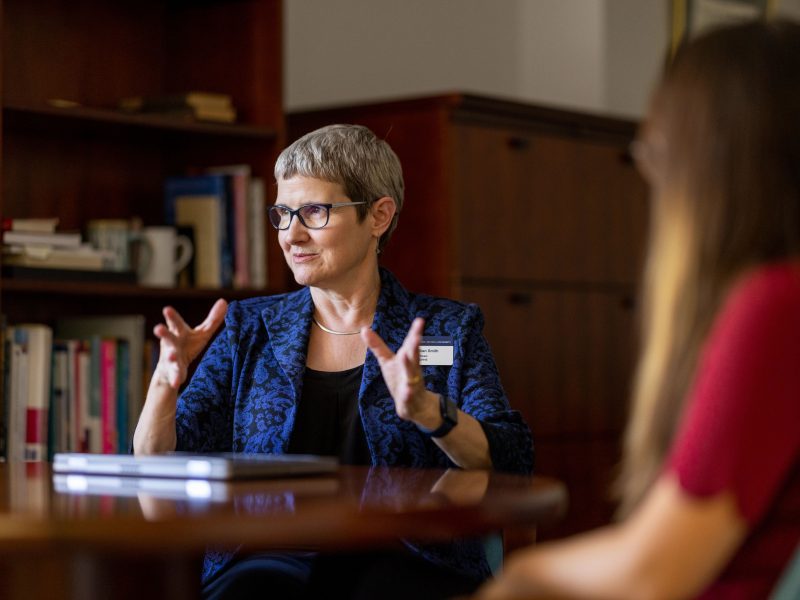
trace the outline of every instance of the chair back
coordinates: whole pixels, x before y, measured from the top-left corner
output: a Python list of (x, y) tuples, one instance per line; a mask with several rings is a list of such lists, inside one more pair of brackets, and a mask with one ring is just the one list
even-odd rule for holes
[(797, 548), (778, 581), (770, 596), (770, 600), (797, 600), (800, 596), (800, 543)]

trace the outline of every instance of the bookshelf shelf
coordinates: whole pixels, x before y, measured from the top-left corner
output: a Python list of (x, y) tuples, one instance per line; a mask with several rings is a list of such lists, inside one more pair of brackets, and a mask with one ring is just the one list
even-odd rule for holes
[(51, 134), (81, 133), (97, 135), (114, 136), (146, 135), (151, 132), (192, 136), (217, 137), (268, 142), (277, 138), (278, 132), (272, 128), (236, 123), (223, 123), (201, 122), (154, 114), (133, 114), (111, 109), (88, 108), (84, 107), (64, 108), (44, 106), (32, 107), (13, 105), (5, 105), (3, 109), (4, 128), (9, 131), (45, 131)]
[(13, 295), (17, 296), (45, 294), (52, 296), (79, 296), (97, 298), (113, 298), (117, 297), (151, 299), (166, 301), (179, 300), (214, 300), (218, 298), (234, 300), (273, 293), (286, 290), (196, 288), (160, 288), (144, 287), (132, 284), (74, 281), (56, 281), (4, 278), (0, 284), (0, 289), (4, 295)]

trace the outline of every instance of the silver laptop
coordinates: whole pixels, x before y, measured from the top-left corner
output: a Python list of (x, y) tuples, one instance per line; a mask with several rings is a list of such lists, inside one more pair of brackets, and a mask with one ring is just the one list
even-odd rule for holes
[(53, 475), (54, 490), (59, 493), (84, 495), (89, 494), (123, 497), (139, 497), (143, 494), (157, 498), (217, 502), (230, 500), (231, 494), (231, 484), (223, 481), (200, 479), (149, 477), (140, 477), (71, 473), (57, 473)]
[(268, 478), (307, 475), (328, 474), (335, 472), (339, 466), (336, 457), (295, 454), (259, 454), (225, 453), (203, 454), (174, 452), (165, 454), (142, 456), (118, 454), (55, 453), (52, 471), (56, 473), (72, 473), (104, 475), (224, 480), (250, 478)]

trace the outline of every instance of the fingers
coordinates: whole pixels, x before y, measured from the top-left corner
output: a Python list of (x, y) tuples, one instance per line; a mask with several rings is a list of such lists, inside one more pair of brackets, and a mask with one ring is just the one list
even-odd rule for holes
[(368, 347), (375, 355), (379, 362), (390, 360), (394, 355), (379, 335), (374, 331), (367, 327), (363, 327), (361, 330), (361, 337)]
[[(169, 332), (180, 336), (190, 331), (201, 331), (209, 334), (215, 332), (223, 322), (226, 314), (228, 305), (226, 301), (220, 298), (214, 304), (203, 322), (201, 323), (193, 330), (188, 325), (179, 313), (172, 306), (167, 306), (162, 309), (162, 313), (165, 319)], [(154, 332), (159, 338), (163, 337), (154, 328)]]
[(403, 355), (403, 364), (407, 383), (410, 388), (415, 388), (419, 386), (424, 387), (422, 375), (417, 362), (413, 361), (408, 355)]
[(417, 316), (413, 321), (408, 333), (405, 338), (401, 349), (415, 365), (419, 364), (419, 347), (421, 342), (425, 320)]
[[(418, 317), (414, 319), (410, 328), (401, 346), (398, 350), (398, 354), (404, 354), (413, 366), (419, 364), (419, 348), (424, 328), (424, 319)], [(385, 343), (376, 332), (364, 326), (361, 331), (362, 340), (366, 343), (368, 347), (376, 356), (380, 362), (392, 359), (396, 355)]]
[(212, 333), (217, 330), (224, 320), (227, 310), (228, 305), (226, 301), (220, 298), (215, 303), (210, 310), (206, 318), (196, 329)]
[(170, 332), (180, 334), (190, 329), (179, 313), (171, 306), (166, 306), (161, 310)]

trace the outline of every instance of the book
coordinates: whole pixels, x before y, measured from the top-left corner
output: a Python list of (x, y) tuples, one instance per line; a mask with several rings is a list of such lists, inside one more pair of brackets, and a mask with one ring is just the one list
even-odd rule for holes
[(113, 338), (101, 338), (100, 343), (100, 407), (101, 429), (101, 448), (103, 454), (115, 454), (118, 448), (117, 413), (117, 340)]
[(9, 461), (17, 461), (22, 460), (24, 452), (24, 441), (25, 423), (23, 405), (25, 392), (21, 388), (20, 373), (25, 370), (27, 366), (22, 362), (28, 359), (20, 344), (15, 342), (13, 332), (9, 327), (4, 331), (4, 401), (3, 424), (3, 456)]
[[(21, 411), (24, 415), (24, 442), (22, 459), (32, 461), (47, 461), (48, 443), (48, 415), (49, 411), (53, 332), (51, 328), (42, 324), (21, 324), (8, 328), (13, 341), (27, 357), (22, 368), (16, 374), (19, 394), (12, 398), (12, 402), (16, 403), (15, 412), (15, 424), (18, 429), (22, 424)], [(16, 432), (14, 441), (18, 444), (20, 432)]]
[(42, 233), (54, 233), (59, 222), (59, 218), (18, 218), (4, 217), (0, 226), (3, 231), (33, 232)]
[(197, 286), (218, 288), (232, 286), (234, 269), (232, 244), (233, 236), (233, 221), (227, 217), (232, 214), (232, 200), (229, 195), (225, 176), (220, 174), (195, 175), (170, 177), (165, 181), (165, 219), (168, 224), (179, 226), (192, 226), (194, 230), (195, 252), (195, 281)]
[(219, 240), (221, 236), (221, 209), (219, 198), (211, 196), (181, 197), (176, 202), (176, 221), (182, 225), (192, 226), (194, 230), (195, 250), (195, 263), (194, 282), (197, 287), (220, 288), (223, 282)]
[[(117, 387), (117, 422), (119, 442), (117, 447), (123, 447), (127, 451), (145, 399), (143, 384), (146, 360), (144, 349), (146, 324), (144, 315), (127, 314), (129, 315), (71, 317), (59, 318), (56, 323), (56, 332), (59, 337), (86, 340), (91, 340), (94, 336), (115, 339), (117, 344)], [(124, 386), (121, 382), (124, 373)]]
[(268, 262), (266, 236), (266, 205), (264, 179), (257, 177), (251, 177), (248, 196), (248, 208), (250, 284), (254, 288), (261, 289), (267, 287), (268, 279)]
[(190, 118), (198, 120), (221, 122), (235, 122), (237, 114), (230, 95), (207, 92), (189, 92), (181, 94), (171, 94), (159, 96), (138, 96), (123, 98), (119, 103), (119, 108), (124, 111), (129, 112), (159, 114), (181, 118)]
[(8, 384), (8, 343), (6, 337), (7, 326), (5, 314), (0, 313), (0, 457), (6, 456), (7, 416), (7, 404), (9, 395)]
[(87, 245), (71, 248), (36, 246), (3, 246), (2, 261), (3, 265), (56, 269), (94, 270), (102, 272), (106, 258), (106, 252), (95, 249)]
[(95, 453), (102, 453), (102, 442), (103, 438), (101, 404), (102, 388), (103, 384), (102, 375), (102, 336), (93, 334), (88, 341), (89, 345), (88, 404), (84, 422), (87, 434), (87, 444), (88, 452)]
[[(82, 379), (81, 368), (81, 352), (86, 353), (85, 344), (82, 340), (71, 339), (62, 341), (66, 349), (67, 355), (66, 360), (67, 382), (66, 388), (67, 396), (65, 403), (68, 420), (64, 427), (67, 431), (65, 435), (67, 451), (84, 451), (84, 433), (82, 429), (81, 413), (82, 407), (81, 384), (85, 387), (85, 383)], [(88, 387), (85, 392), (88, 393)]]
[[(117, 437), (117, 449), (113, 452), (127, 453), (133, 440), (133, 431), (140, 411), (131, 406), (130, 390), (135, 385), (131, 379), (130, 366), (131, 358), (129, 341), (122, 338), (117, 338), (116, 356), (117, 360), (116, 371), (117, 376), (116, 389), (116, 409), (117, 421), (116, 425)], [(141, 359), (141, 365), (144, 359), (142, 354)], [(137, 403), (140, 407), (142, 403)]]
[(79, 341), (76, 356), (76, 379), (75, 416), (77, 433), (76, 440), (81, 452), (89, 452), (92, 425), (90, 413), (91, 393), (91, 346), (88, 341)]
[(34, 246), (45, 246), (57, 248), (75, 248), (81, 246), (81, 234), (78, 232), (53, 232), (10, 230), (3, 233), (3, 243), (9, 245)]
[(233, 285), (237, 289), (251, 287), (250, 266), (250, 234), (248, 224), (248, 215), (249, 193), (251, 174), (250, 166), (245, 164), (219, 166), (208, 169), (210, 174), (220, 174), (226, 177), (226, 184), (228, 188), (228, 196), (231, 200), (230, 206), (232, 210), (228, 213), (229, 221), (233, 227), (228, 230), (232, 233), (234, 266)]
[(143, 111), (143, 114), (154, 114), (163, 115), (169, 117), (192, 120), (218, 122), (223, 123), (232, 123), (236, 121), (237, 114), (234, 108), (221, 109), (200, 107), (182, 107), (175, 109), (170, 109)]
[(70, 399), (69, 390), (69, 356), (67, 344), (61, 340), (55, 340), (52, 345), (51, 390), (49, 418), (48, 459), (52, 460), (53, 453), (68, 451), (70, 447), (69, 440), (70, 426), (72, 419), (69, 403)]
[(147, 96), (133, 96), (124, 98), (118, 103), (121, 110), (132, 111), (161, 110), (185, 107), (217, 109), (233, 108), (232, 97), (227, 94), (203, 91), (189, 91), (181, 93)]
[(232, 123), (236, 122), (237, 118), (236, 110), (232, 108), (222, 109), (218, 109), (202, 107), (196, 107), (191, 110), (191, 115), (196, 119), (202, 121), (208, 121), (226, 123)]

